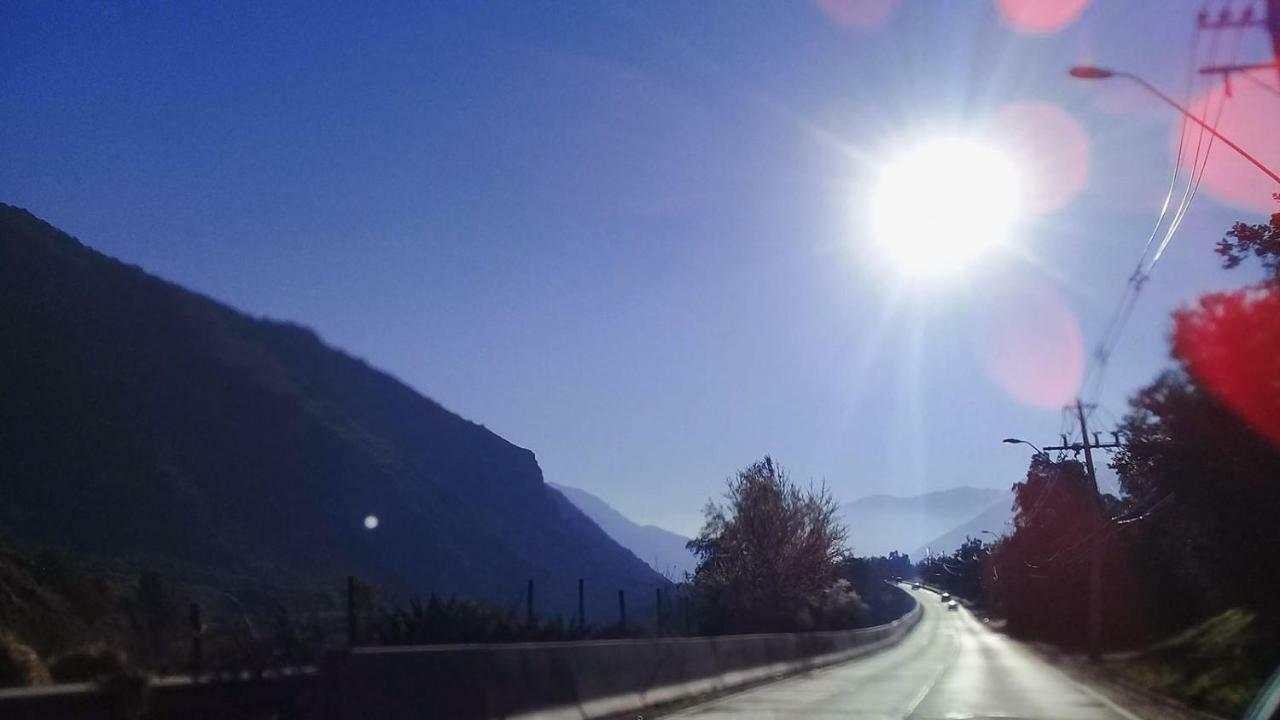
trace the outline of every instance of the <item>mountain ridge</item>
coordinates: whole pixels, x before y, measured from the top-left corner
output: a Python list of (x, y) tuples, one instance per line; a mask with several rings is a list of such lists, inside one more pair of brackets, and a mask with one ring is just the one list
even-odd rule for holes
[(855, 553), (864, 556), (885, 555), (895, 550), (901, 553), (913, 552), (929, 541), (968, 521), (988, 507), (1002, 493), (999, 489), (959, 486), (952, 488), (909, 496), (878, 494), (864, 497), (841, 505), (841, 515), (847, 526), (849, 543)]
[(642, 525), (631, 520), (601, 498), (581, 488), (548, 483), (581, 510), (609, 535), (656, 571), (672, 580), (679, 580), (696, 568), (696, 557), (684, 546), (690, 539), (655, 525)]
[[(563, 506), (545, 484), (533, 453), (450, 411), (392, 376), (324, 343), (314, 331), (292, 323), (259, 319), (98, 252), (25, 210), (0, 203), (0, 389), (9, 399), (0, 412), (0, 530), (21, 539), (63, 547), (124, 567), (155, 566), (176, 574), (212, 572), (290, 585), (316, 583), (338, 586), (345, 574), (363, 575), (404, 591), (470, 595), (504, 601), (534, 578), (548, 607), (572, 608), (577, 577), (587, 577), (601, 598), (625, 586), (648, 594), (660, 578), (572, 506)], [(380, 517), (376, 532), (362, 527), (366, 513)]]

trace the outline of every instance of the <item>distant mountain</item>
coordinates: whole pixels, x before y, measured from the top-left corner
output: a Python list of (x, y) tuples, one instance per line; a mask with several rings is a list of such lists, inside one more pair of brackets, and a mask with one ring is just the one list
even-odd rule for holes
[(1014, 516), (1012, 508), (1014, 497), (1012, 491), (1003, 491), (989, 506), (974, 517), (922, 544), (911, 555), (913, 559), (924, 558), (926, 549), (935, 554), (951, 554), (968, 538), (977, 538), (988, 543), (996, 538), (982, 531), (989, 531), (996, 536), (1003, 536), (1013, 530), (1009, 524)]
[[(313, 332), (300, 326), (256, 319), (100, 254), (23, 210), (0, 205), (0, 536), (67, 549), (81, 557), (123, 569), (154, 568), (175, 578), (200, 578), (207, 586), (249, 580), (279, 587), (340, 588), (347, 573), (402, 591), (453, 593), (515, 604), (532, 578), (540, 610), (569, 612), (576, 606), (576, 578), (586, 578), (590, 604), (612, 609), (618, 588), (649, 598), (662, 578), (546, 485), (532, 453), (450, 412), (392, 377), (324, 344)], [(365, 528), (366, 515), (377, 515), (377, 529)]]
[(639, 525), (624, 516), (597, 496), (581, 489), (549, 483), (598, 525), (607, 534), (654, 569), (673, 580), (683, 579), (685, 572), (692, 573), (696, 565), (696, 558), (685, 546), (689, 539), (680, 535), (652, 525)]
[[(984, 511), (1000, 497), (1003, 491), (989, 488), (959, 487), (951, 489), (907, 497), (872, 495), (841, 506), (849, 534), (849, 543), (855, 554), (861, 556), (884, 555), (894, 550), (906, 553), (968, 521)], [(913, 553), (912, 560), (919, 560), (918, 556)]]

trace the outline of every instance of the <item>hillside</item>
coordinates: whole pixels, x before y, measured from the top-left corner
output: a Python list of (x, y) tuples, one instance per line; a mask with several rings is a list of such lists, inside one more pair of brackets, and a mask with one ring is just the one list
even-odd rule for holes
[[(906, 497), (883, 495), (869, 496), (844, 505), (841, 509), (849, 532), (849, 543), (855, 554), (862, 556), (884, 555), (894, 550), (905, 553), (910, 552), (939, 536), (970, 520), (985, 510), (1000, 497), (1003, 491), (985, 488), (959, 487), (951, 489)], [(915, 561), (920, 558), (913, 554)]]
[(1003, 536), (1012, 530), (1011, 524), (1014, 514), (1012, 508), (1014, 499), (1012, 492), (1001, 492), (994, 501), (977, 515), (922, 544), (912, 552), (912, 558), (924, 558), (926, 548), (935, 554), (950, 554), (960, 547), (968, 537), (978, 538), (986, 542), (993, 542), (995, 538), (982, 532), (985, 530), (997, 536)]
[[(339, 587), (348, 573), (403, 591), (472, 595), (514, 605), (532, 577), (541, 609), (570, 611), (580, 576), (603, 607), (621, 587), (649, 597), (661, 578), (545, 485), (533, 454), (458, 416), (391, 377), (321, 342), (311, 330), (289, 324), (256, 319), (95, 252), (23, 210), (0, 204), (0, 409), (0, 533), (21, 541), (61, 547), (86, 560), (127, 571), (151, 567), (172, 576), (216, 584), (220, 578), (252, 579), (279, 587)], [(371, 513), (381, 521), (372, 532), (362, 522)]]
[(660, 573), (673, 580), (682, 579), (686, 573), (692, 573), (696, 566), (696, 558), (686, 547), (688, 538), (652, 525), (639, 525), (623, 515), (599, 497), (578, 488), (550, 484), (591, 519), (612, 538)]

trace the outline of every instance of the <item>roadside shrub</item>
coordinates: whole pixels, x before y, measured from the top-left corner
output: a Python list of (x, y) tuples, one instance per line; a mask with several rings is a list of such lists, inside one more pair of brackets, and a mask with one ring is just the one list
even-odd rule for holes
[(0, 635), (0, 687), (19, 687), (49, 685), (52, 681), (48, 670), (35, 651), (26, 645), (7, 635)]
[(123, 651), (100, 644), (82, 647), (57, 657), (49, 663), (49, 670), (56, 682), (87, 682), (96, 681), (106, 677), (114, 677), (129, 673), (128, 657)]

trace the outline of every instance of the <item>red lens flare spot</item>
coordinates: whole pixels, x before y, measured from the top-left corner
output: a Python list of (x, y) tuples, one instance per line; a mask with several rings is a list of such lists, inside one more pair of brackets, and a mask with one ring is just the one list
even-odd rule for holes
[(1032, 35), (1045, 35), (1057, 32), (1076, 20), (1088, 4), (1088, 0), (996, 0), (996, 5), (1004, 20), (1019, 32)]
[(1204, 296), (1196, 308), (1181, 311), (1175, 316), (1174, 350), (1194, 378), (1261, 435), (1280, 446), (1280, 323), (1275, 322), (1280, 315), (1280, 285), (1272, 284), (1267, 286)]
[(1084, 348), (1083, 335), (1075, 315), (1057, 291), (1047, 286), (1024, 286), (1011, 288), (999, 294), (986, 313), (985, 326), (980, 334), (982, 360), (990, 377), (1014, 398), (1027, 405), (1049, 408), (1065, 405), (1078, 393), (1084, 372)]
[(990, 120), (987, 130), (992, 142), (1003, 148), (1018, 166), (1025, 183), (1022, 201), (1027, 211), (1034, 213), (1049, 213), (1065, 207), (1084, 187), (1090, 171), (1090, 141), (1082, 125), (1070, 113), (1051, 103), (1038, 101), (1008, 103), (999, 109)]
[[(1225, 96), (1225, 86), (1220, 84), (1195, 98), (1187, 109), (1211, 124), (1220, 106), (1223, 112), (1215, 129), (1272, 170), (1280, 170), (1280, 130), (1276, 127), (1280, 114), (1280, 86), (1274, 71), (1246, 77), (1238, 74), (1231, 79), (1231, 96)], [(1272, 194), (1280, 190), (1279, 186), (1257, 167), (1220, 141), (1213, 141), (1201, 187), (1217, 199), (1241, 208), (1268, 213), (1276, 211)], [(1202, 163), (1211, 138), (1207, 132), (1202, 133), (1195, 123), (1188, 121), (1181, 154), (1184, 168), (1189, 171), (1199, 148)], [(1176, 152), (1181, 123), (1175, 123), (1171, 141)]]
[(899, 4), (900, 0), (814, 0), (817, 7), (834, 22), (844, 28), (862, 30), (879, 28), (888, 22)]

